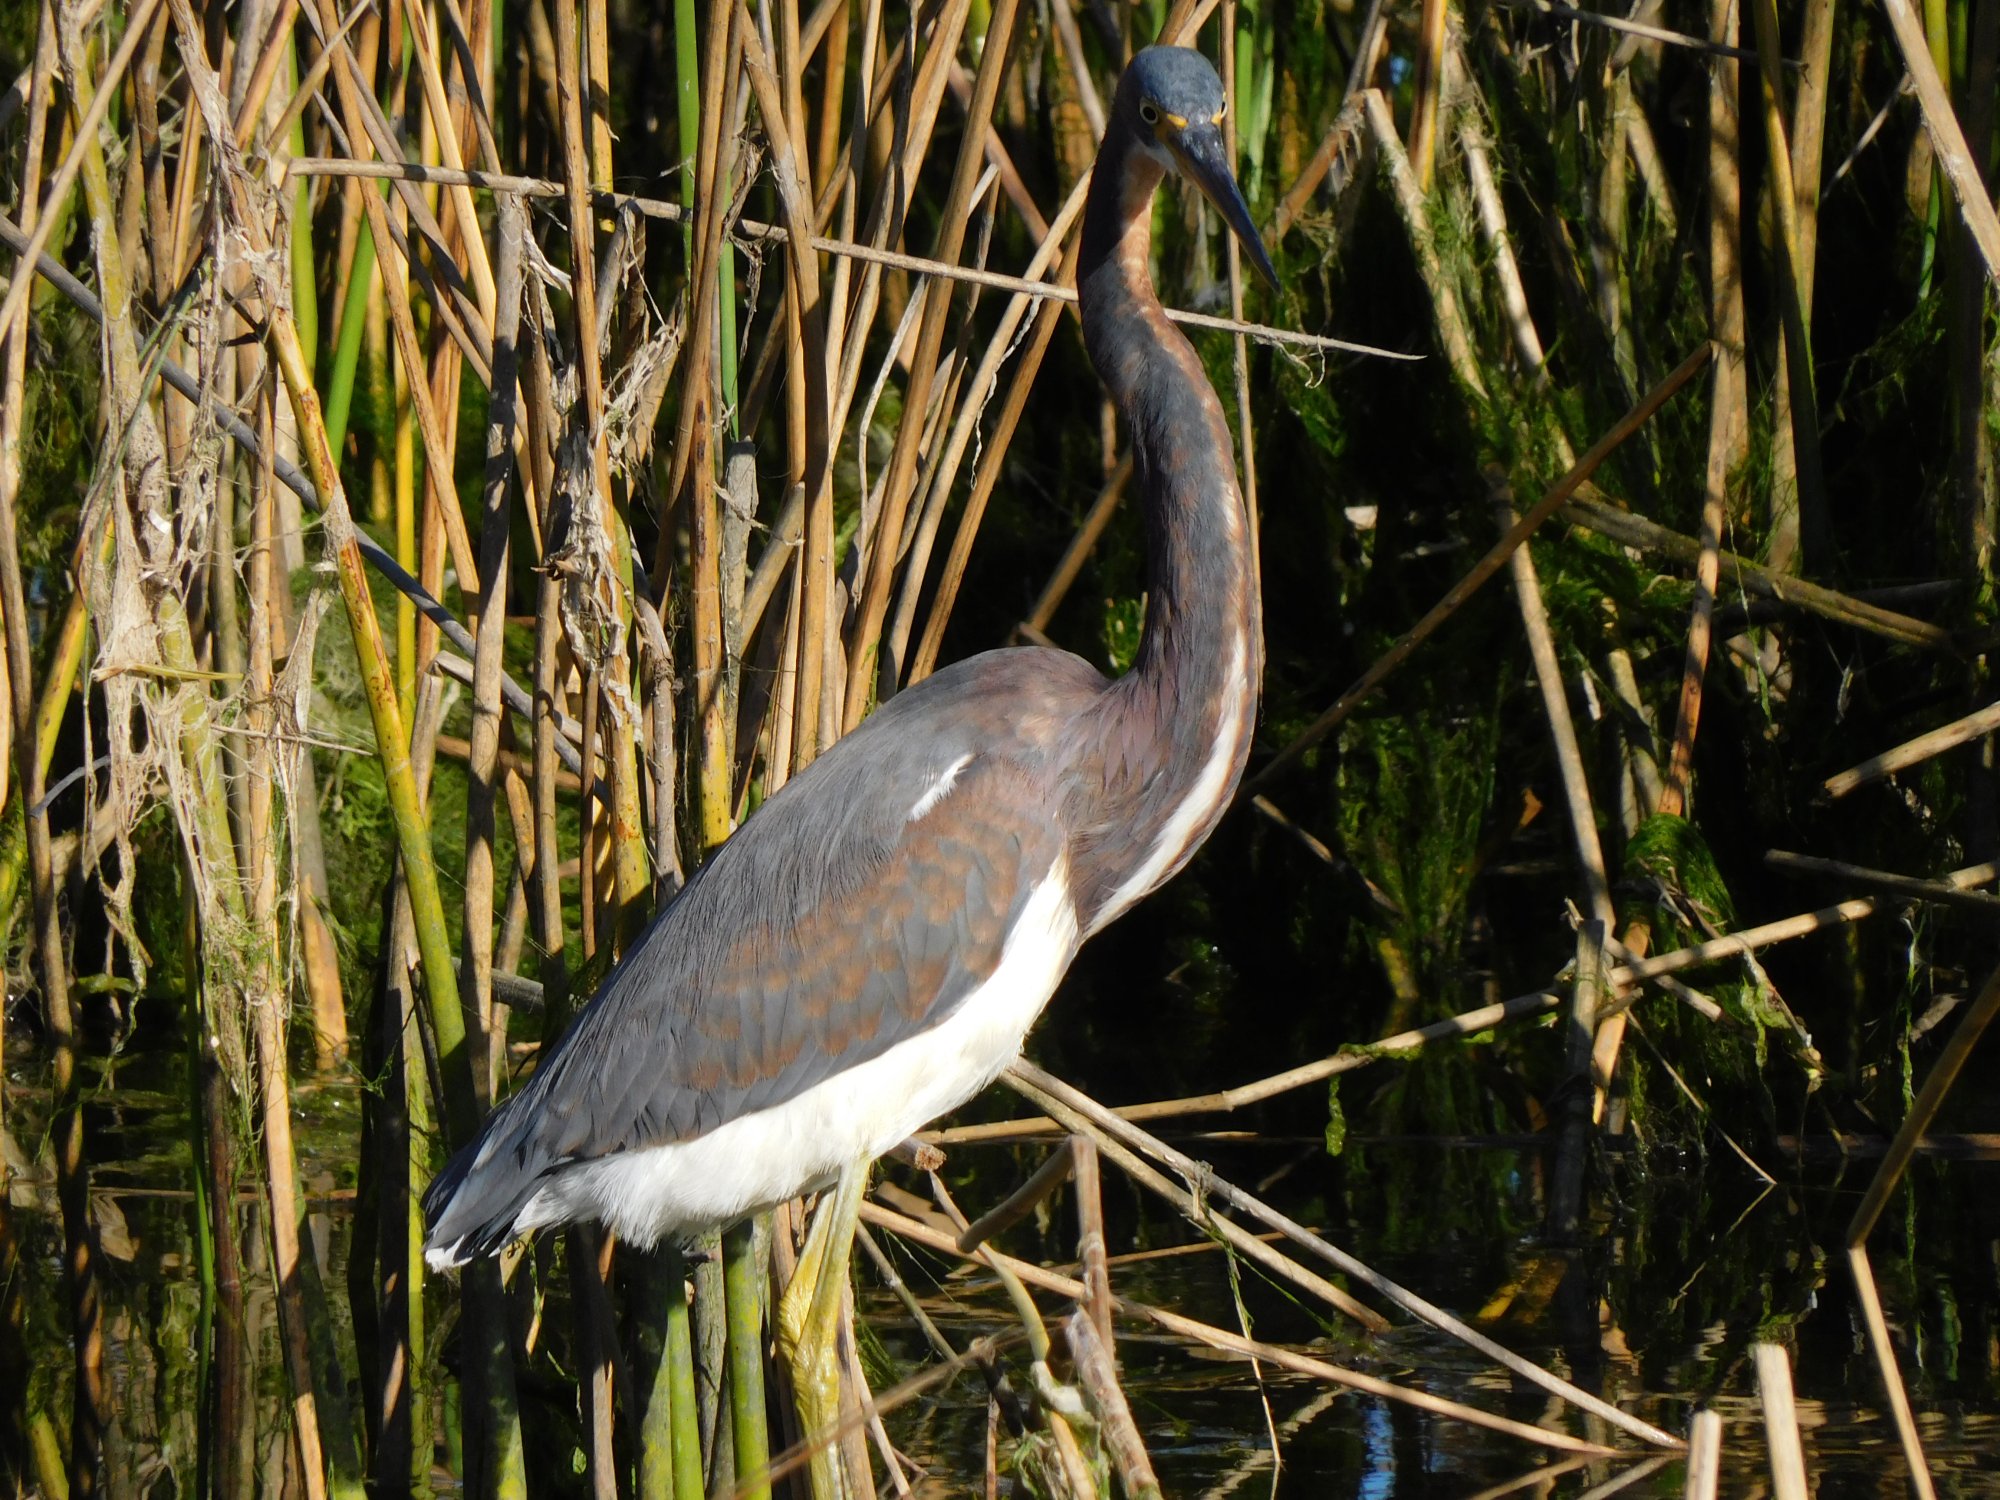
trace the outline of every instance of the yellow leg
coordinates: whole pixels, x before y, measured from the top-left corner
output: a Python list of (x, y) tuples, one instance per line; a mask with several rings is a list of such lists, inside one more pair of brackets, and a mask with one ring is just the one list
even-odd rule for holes
[(844, 1168), (832, 1195), (823, 1197), (793, 1277), (777, 1308), (777, 1343), (790, 1369), (801, 1427), (808, 1440), (820, 1440), (812, 1465), (813, 1491), (818, 1500), (837, 1500), (846, 1493), (838, 1443), (830, 1436), (841, 1418), (841, 1362), (838, 1345), (838, 1324), (860, 1202), (870, 1166), (865, 1160)]

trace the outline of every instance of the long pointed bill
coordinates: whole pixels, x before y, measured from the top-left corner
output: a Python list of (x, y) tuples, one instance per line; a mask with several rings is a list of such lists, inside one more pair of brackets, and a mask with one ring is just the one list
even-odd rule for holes
[(1279, 289), (1278, 276), (1251, 218), (1251, 213), (1234, 176), (1219, 124), (1192, 123), (1166, 141), (1187, 177), (1209, 201), (1240, 240), (1252, 265), (1273, 290)]

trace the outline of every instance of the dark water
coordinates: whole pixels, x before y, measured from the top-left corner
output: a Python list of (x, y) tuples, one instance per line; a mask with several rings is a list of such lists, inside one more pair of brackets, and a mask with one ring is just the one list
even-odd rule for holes
[[(1493, 1183), (1527, 1221), (1538, 1216), (1539, 1151), (1522, 1147), (1470, 1148), (1407, 1141), (1350, 1144), (1344, 1163), (1293, 1171), (1271, 1197), (1395, 1279), (1522, 1354), (1661, 1428), (1682, 1433), (1697, 1407), (1714, 1408), (1725, 1420), (1722, 1494), (1768, 1493), (1768, 1469), (1751, 1346), (1770, 1339), (1791, 1347), (1807, 1468), (1819, 1496), (1908, 1494), (1900, 1448), (1860, 1328), (1838, 1240), (1873, 1167), (1869, 1162), (1769, 1188), (1744, 1170), (1641, 1184), (1635, 1199), (1604, 1214), (1580, 1249), (1556, 1253), (1528, 1233), (1478, 1243), (1463, 1229), (1467, 1178)], [(1320, 1357), (1485, 1410), (1629, 1449), (1618, 1457), (1571, 1463), (1505, 1435), (1270, 1371), (1261, 1392), (1240, 1365), (1149, 1336), (1120, 1340), (1126, 1381), (1165, 1489), (1172, 1495), (1270, 1494), (1271, 1470), (1264, 1400), (1281, 1435), (1280, 1495), (1476, 1495), (1520, 1481), (1518, 1493), (1579, 1496), (1628, 1478), (1630, 1495), (1680, 1494), (1685, 1475), (1678, 1460), (1641, 1475), (1633, 1471), (1653, 1455), (1426, 1326), (1403, 1324), (1381, 1339), (1330, 1329), (1244, 1266), (1239, 1283), (1257, 1337), (1317, 1345)], [(1939, 1495), (2000, 1495), (2000, 1215), (1987, 1205), (2000, 1184), (1994, 1163), (1920, 1164), (1913, 1192), (1871, 1244)], [(1212, 1254), (1113, 1271), (1118, 1291), (1228, 1328), (1239, 1327), (1224, 1260)], [(983, 1439), (983, 1392), (968, 1382), (927, 1419), (919, 1455), (946, 1472)], [(1898, 1251), (1897, 1230), (1960, 1213), (1959, 1233), (1940, 1233), (1913, 1262)], [(1191, 1236), (1155, 1206), (1121, 1226), (1124, 1235), (1168, 1244)], [(963, 1335), (1006, 1326), (991, 1296), (967, 1303)], [(1217, 1162), (1239, 1183), (1253, 1178), (1260, 1151), (1235, 1148)], [(1392, 1214), (1380, 1200), (1385, 1191), (1405, 1198)]]
[[(1336, 1162), (1311, 1138), (1187, 1142), (1238, 1183), (1270, 1181), (1269, 1198), (1417, 1292), (1481, 1326), (1489, 1335), (1660, 1427), (1681, 1432), (1698, 1405), (1724, 1416), (1723, 1495), (1769, 1491), (1751, 1348), (1762, 1338), (1792, 1349), (1808, 1470), (1820, 1496), (1907, 1494), (1902, 1458), (1856, 1315), (1839, 1238), (1874, 1164), (1813, 1161), (1766, 1185), (1733, 1160), (1607, 1164), (1584, 1243), (1561, 1253), (1539, 1242), (1541, 1151), (1519, 1143), (1351, 1140)], [(1679, 1462), (1636, 1473), (1652, 1455), (1623, 1437), (1619, 1457), (1576, 1462), (1510, 1437), (1267, 1369), (1261, 1387), (1243, 1365), (1134, 1327), (1122, 1330), (1119, 1351), (1132, 1404), (1168, 1495), (1271, 1494), (1270, 1423), (1280, 1431), (1282, 1496), (1544, 1494), (1679, 1494)], [(186, 1494), (194, 1474), (199, 1296), (194, 1270), (196, 1218), (179, 1078), (170, 1058), (138, 1055), (99, 1071), (87, 1104), (96, 1206), (104, 1227), (109, 1371), (119, 1415), (111, 1449), (114, 1497)], [(1987, 1161), (1921, 1161), (1871, 1245), (1940, 1495), (2000, 1495), (2000, 1170)], [(1405, 1323), (1379, 1339), (1328, 1323), (1243, 1265), (1233, 1291), (1226, 1259), (1208, 1251), (1112, 1268), (1118, 1293), (1254, 1335), (1515, 1419), (1611, 1442), (1614, 1435), (1430, 1329)], [(21, 1328), (0, 1369), (0, 1394), (26, 1427), (52, 1437), (67, 1423), (69, 1358), (60, 1274), (61, 1237), (44, 1147), (46, 1097), (33, 1089), (41, 1058), (13, 1056), (7, 1122)], [(330, 1300), (341, 1323), (358, 1098), (352, 1085), (326, 1085), (302, 1092), (299, 1148)], [(890, 1414), (895, 1442), (923, 1468), (922, 1494), (976, 1490), (985, 1459), (985, 1387), (970, 1374)], [(246, 1194), (241, 1212), (258, 1380), (258, 1468), (273, 1485), (286, 1463), (285, 1392), (258, 1207)], [(901, 1249), (902, 1271), (954, 1345), (1016, 1326), (998, 1289), (935, 1258)], [(899, 1304), (865, 1272), (860, 1279), (878, 1390), (923, 1367), (927, 1350)], [(1198, 1241), (1184, 1220), (1105, 1173), (1112, 1254)], [(1026, 1175), (1045, 1148), (983, 1147), (952, 1153), (961, 1202), (976, 1212)], [(1059, 1198), (1046, 1218), (1014, 1229), (999, 1242), (1011, 1253), (1060, 1265), (1075, 1238), (1067, 1200)]]

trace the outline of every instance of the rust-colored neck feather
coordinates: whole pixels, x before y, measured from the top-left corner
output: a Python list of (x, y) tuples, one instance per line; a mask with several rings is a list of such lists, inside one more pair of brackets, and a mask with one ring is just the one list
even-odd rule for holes
[(1084, 895), (1087, 928), (1099, 926), (1172, 875), (1207, 835), (1233, 792), (1248, 751), (1261, 663), (1258, 602), (1251, 572), (1247, 527), (1225, 415), (1193, 348), (1167, 319), (1154, 291), (1149, 264), (1151, 207), (1164, 167), (1119, 114), (1106, 133), (1086, 206), (1078, 282), (1085, 339), (1092, 362), (1128, 425), (1146, 531), (1146, 625), (1133, 670), (1107, 694), (1103, 790), (1106, 821), (1101, 889)]

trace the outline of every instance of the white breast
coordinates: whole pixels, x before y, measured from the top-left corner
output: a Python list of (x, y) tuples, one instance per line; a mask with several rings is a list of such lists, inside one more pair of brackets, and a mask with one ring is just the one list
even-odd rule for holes
[(996, 971), (943, 1022), (773, 1108), (740, 1117), (694, 1140), (627, 1152), (559, 1171), (529, 1202), (514, 1226), (519, 1233), (580, 1218), (602, 1221), (628, 1242), (647, 1247), (664, 1235), (726, 1224), (829, 1181), (851, 1162), (875, 1158), (983, 1089), (1011, 1062), (1075, 953), (1080, 938), (1064, 865), (1059, 863), (1037, 887), (1005, 942)]

